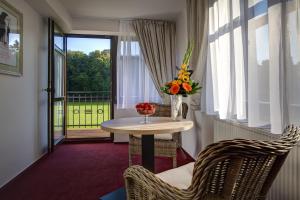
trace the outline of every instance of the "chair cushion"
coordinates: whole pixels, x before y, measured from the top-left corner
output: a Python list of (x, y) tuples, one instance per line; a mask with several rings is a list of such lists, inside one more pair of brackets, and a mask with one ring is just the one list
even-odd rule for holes
[[(166, 140), (172, 140), (172, 134), (155, 134), (154, 137), (155, 139)], [(141, 135), (134, 135), (134, 137), (141, 138)]]
[(190, 162), (192, 163), (189, 163), (180, 167), (165, 171), (158, 174), (156, 174), (156, 176), (164, 181), (169, 184), (180, 189), (186, 189), (191, 185), (193, 170), (194, 166), (194, 162)]

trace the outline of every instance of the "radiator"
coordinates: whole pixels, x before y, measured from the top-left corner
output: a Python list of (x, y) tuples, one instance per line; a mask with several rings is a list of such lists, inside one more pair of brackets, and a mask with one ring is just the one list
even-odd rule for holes
[[(300, 143), (291, 151), (288, 157), (275, 180), (268, 194), (267, 200), (300, 200)], [(272, 135), (269, 133), (267, 131), (255, 128), (250, 128), (243, 124), (216, 119), (214, 121), (214, 140), (215, 142), (226, 139), (241, 138), (252, 139), (256, 139), (267, 140), (274, 139), (276, 135)]]

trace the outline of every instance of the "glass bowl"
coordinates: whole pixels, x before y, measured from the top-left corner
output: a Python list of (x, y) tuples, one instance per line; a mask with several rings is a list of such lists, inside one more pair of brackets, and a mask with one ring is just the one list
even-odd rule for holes
[(155, 112), (155, 105), (148, 103), (140, 103), (136, 105), (136, 110), (140, 115), (144, 117), (144, 120), (141, 122), (145, 124), (150, 123), (150, 121), (149, 116), (153, 115)]

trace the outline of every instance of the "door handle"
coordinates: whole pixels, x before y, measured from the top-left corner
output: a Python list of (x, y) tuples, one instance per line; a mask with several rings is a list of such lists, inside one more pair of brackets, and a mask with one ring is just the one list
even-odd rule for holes
[(52, 88), (47, 88), (42, 90), (47, 92), (48, 92), (48, 93), (53, 91)]

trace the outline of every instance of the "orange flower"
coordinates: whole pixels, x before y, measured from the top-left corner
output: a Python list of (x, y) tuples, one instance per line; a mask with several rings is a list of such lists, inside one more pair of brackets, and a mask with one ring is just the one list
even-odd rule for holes
[(179, 92), (180, 88), (180, 86), (176, 84), (177, 85), (172, 85), (170, 89), (170, 93), (174, 95), (175, 95)]
[(187, 83), (183, 83), (182, 86), (184, 90), (188, 92), (192, 91), (192, 89), (191, 85), (190, 85)]

